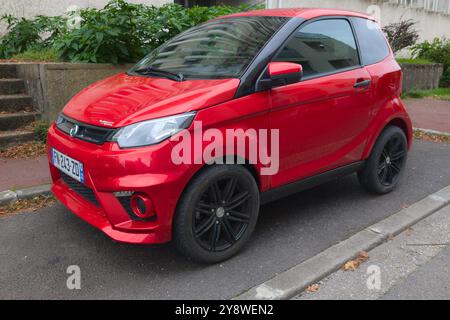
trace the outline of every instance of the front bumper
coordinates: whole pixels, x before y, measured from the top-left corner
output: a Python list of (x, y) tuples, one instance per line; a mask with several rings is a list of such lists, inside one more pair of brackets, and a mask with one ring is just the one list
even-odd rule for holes
[[(56, 197), (68, 208), (85, 221), (104, 232), (113, 239), (120, 242), (141, 244), (162, 243), (170, 241), (171, 237), (171, 226), (178, 199), (191, 176), (190, 168), (185, 165), (175, 165), (170, 161), (172, 146), (170, 141), (166, 141), (158, 145), (133, 149), (121, 149), (114, 143), (105, 143), (101, 146), (73, 138), (62, 132), (52, 125), (48, 134), (48, 157), (53, 184), (52, 190)], [(123, 202), (115, 193), (124, 191), (145, 193), (152, 201), (156, 214), (156, 218), (149, 220), (136, 219)], [(84, 184), (76, 182), (70, 183), (62, 173), (51, 163), (51, 147), (83, 163), (85, 178)]]

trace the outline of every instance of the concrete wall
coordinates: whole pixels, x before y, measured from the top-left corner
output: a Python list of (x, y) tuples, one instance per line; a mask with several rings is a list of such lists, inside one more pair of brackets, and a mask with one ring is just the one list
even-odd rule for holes
[(418, 89), (420, 90), (433, 89), (438, 87), (440, 79), (443, 73), (443, 65), (441, 64), (420, 65), (414, 64), (403, 64), (401, 65), (403, 72), (403, 92), (413, 91)]
[[(370, 5), (377, 5), (380, 9), (380, 22), (382, 26), (404, 19), (412, 19), (418, 21), (417, 27), (420, 37), (419, 41), (426, 40), (431, 40), (436, 37), (440, 37), (444, 36), (450, 39), (450, 15), (428, 11), (418, 8), (413, 8), (400, 5), (394, 3), (390, 3), (386, 0), (299, 0), (281, 0), (282, 7), (311, 7), (336, 8), (356, 11), (361, 12), (366, 12)], [(277, 0), (272, 0), (275, 7), (278, 3)]]
[[(0, 0), (0, 16), (6, 14), (11, 14), (17, 17), (25, 17), (27, 18), (39, 15), (55, 16), (64, 14), (69, 6), (76, 5), (80, 7), (85, 7), (102, 8), (110, 1), (106, 0)], [(131, 3), (143, 3), (143, 4), (159, 6), (166, 3), (173, 3), (173, 0), (126, 0)], [(5, 29), (5, 24), (0, 25), (0, 35), (4, 33)]]
[(55, 63), (21, 63), (17, 65), (18, 76), (25, 80), (27, 91), (33, 98), (34, 108), (43, 113), (43, 119), (50, 121), (55, 120), (60, 111), (75, 94), (87, 86), (97, 81), (118, 73), (123, 72), (129, 69), (131, 65), (90, 64)]

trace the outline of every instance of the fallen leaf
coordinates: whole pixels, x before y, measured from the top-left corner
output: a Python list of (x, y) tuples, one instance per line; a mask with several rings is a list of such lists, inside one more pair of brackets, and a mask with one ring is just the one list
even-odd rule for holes
[(31, 199), (25, 199), (14, 202), (5, 206), (0, 206), (0, 216), (4, 216), (12, 214), (23, 211), (35, 212), (39, 209), (46, 207), (52, 206), (56, 203), (56, 199), (52, 196), (38, 196)]
[(4, 150), (0, 150), (0, 158), (17, 159), (33, 159), (38, 157), (47, 153), (47, 148), (45, 144), (38, 142), (30, 142), (10, 147)]
[(435, 134), (429, 133), (418, 129), (414, 129), (414, 138), (417, 139), (422, 140), (435, 142), (442, 143), (450, 143), (450, 136)]
[(353, 260), (347, 261), (343, 266), (343, 270), (346, 271), (354, 271), (363, 263), (369, 259), (369, 256), (367, 252), (366, 251), (363, 251), (359, 252), (357, 257)]
[(313, 284), (307, 287), (306, 291), (310, 293), (313, 293), (318, 291), (320, 287), (320, 285), (316, 283), (317, 284)]

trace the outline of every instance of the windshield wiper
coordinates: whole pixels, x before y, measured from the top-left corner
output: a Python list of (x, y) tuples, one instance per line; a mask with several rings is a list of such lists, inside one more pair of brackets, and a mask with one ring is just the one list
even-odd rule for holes
[(151, 74), (165, 77), (172, 80), (181, 82), (185, 80), (184, 74), (180, 73), (176, 73), (156, 68), (149, 66), (145, 67), (141, 67), (133, 71), (136, 73), (146, 75), (151, 75)]

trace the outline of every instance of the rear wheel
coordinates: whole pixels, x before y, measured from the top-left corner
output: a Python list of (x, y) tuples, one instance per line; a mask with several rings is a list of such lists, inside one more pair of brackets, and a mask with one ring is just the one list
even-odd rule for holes
[(214, 263), (227, 259), (237, 253), (246, 243), (254, 229), (258, 217), (259, 207), (259, 191), (254, 178), (243, 166), (235, 165), (216, 165), (205, 169), (188, 186), (179, 203), (174, 221), (173, 232), (174, 243), (181, 253), (199, 262)]
[(389, 126), (381, 133), (364, 168), (358, 173), (358, 177), (361, 184), (365, 189), (372, 193), (381, 194), (385, 194), (391, 192), (398, 184), (403, 172), (407, 158), (407, 140), (405, 134), (399, 127), (393, 126)]

